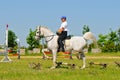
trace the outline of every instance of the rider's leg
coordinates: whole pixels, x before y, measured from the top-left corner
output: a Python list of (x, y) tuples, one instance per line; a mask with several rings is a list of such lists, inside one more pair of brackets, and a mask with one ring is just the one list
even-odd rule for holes
[(58, 47), (57, 52), (60, 52), (61, 46), (60, 48), (60, 44), (58, 44)]
[(63, 53), (64, 52), (65, 52), (63, 41), (66, 39), (67, 35), (67, 31), (63, 31), (61, 34), (60, 36), (59, 34), (58, 43), (59, 47), (58, 45), (58, 50), (59, 52), (61, 47)]
[(58, 51), (60, 51), (61, 47), (63, 52), (64, 50), (64, 45), (62, 41), (63, 41), (63, 38), (60, 36), (58, 39), (58, 43), (59, 47), (58, 45)]
[(61, 40), (61, 44), (62, 52), (65, 52), (63, 41), (64, 40)]
[(63, 31), (62, 33), (61, 40), (61, 44), (62, 52), (65, 52), (63, 41), (66, 39), (67, 35), (67, 31)]

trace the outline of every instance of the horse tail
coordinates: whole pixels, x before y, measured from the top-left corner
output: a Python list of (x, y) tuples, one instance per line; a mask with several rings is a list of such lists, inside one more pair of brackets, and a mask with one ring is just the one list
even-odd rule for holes
[(94, 44), (96, 44), (97, 46), (97, 41), (93, 33), (91, 32), (87, 32), (82, 36), (87, 40), (92, 40)]

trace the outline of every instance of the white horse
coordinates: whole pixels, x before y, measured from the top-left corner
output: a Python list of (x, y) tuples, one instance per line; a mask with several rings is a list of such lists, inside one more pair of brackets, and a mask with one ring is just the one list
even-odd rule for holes
[[(82, 68), (82, 69), (86, 67), (86, 60), (83, 49), (84, 49), (84, 48), (87, 44), (87, 40), (92, 40), (95, 44), (96, 42), (96, 38), (94, 36), (91, 32), (89, 32), (85, 33), (82, 37), (78, 36), (71, 37), (71, 39), (67, 40), (65, 40), (65, 50), (70, 52), (74, 51), (78, 52), (81, 56), (83, 61), (83, 64), (81, 68)], [(57, 40), (58, 40), (58, 36), (56, 35), (51, 31), (47, 28), (42, 26), (38, 26), (36, 32), (36, 36), (35, 37), (38, 41), (40, 38), (40, 36), (44, 36), (45, 40), (47, 43), (47, 47), (51, 52), (52, 50), (53, 58), (53, 67), (50, 68), (52, 69), (56, 68), (56, 59), (57, 55), (56, 57), (58, 47)]]

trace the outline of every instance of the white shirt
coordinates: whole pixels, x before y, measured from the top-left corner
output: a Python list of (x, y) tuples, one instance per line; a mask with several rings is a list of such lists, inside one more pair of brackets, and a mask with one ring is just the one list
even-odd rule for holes
[(64, 28), (64, 31), (68, 31), (67, 27), (68, 27), (67, 21), (64, 22), (63, 21), (60, 27), (61, 28), (59, 29)]

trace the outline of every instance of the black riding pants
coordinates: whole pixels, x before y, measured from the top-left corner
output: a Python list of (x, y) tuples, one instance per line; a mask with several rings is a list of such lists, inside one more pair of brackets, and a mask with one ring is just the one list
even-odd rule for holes
[(63, 41), (67, 38), (67, 31), (61, 31), (63, 32), (59, 35), (58, 42), (58, 52), (59, 52), (61, 48), (63, 53), (64, 52), (65, 52)]

